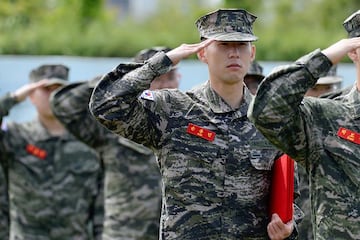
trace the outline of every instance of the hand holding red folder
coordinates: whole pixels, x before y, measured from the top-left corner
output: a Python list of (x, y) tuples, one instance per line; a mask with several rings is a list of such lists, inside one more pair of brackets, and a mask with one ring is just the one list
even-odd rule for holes
[(283, 154), (280, 158), (276, 159), (273, 166), (272, 175), (272, 179), (270, 197), (270, 203), (269, 207), (270, 213), (270, 218), (273, 213), (277, 213), (283, 222), (286, 223), (292, 220), (293, 216), (293, 209), (294, 187), (294, 162), (287, 154)]

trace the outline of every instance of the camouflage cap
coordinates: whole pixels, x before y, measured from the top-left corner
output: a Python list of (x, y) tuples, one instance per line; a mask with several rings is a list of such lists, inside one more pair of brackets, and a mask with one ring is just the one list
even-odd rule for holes
[(265, 76), (263, 74), (263, 68), (257, 61), (253, 61), (251, 64), (249, 69), (246, 75), (247, 76), (255, 76), (259, 78), (259, 79), (263, 79)]
[(59, 64), (56, 64), (52, 65), (42, 65), (37, 68), (32, 70), (29, 75), (30, 82), (36, 82), (44, 79), (48, 79), (49, 81), (50, 82), (46, 85), (49, 86), (55, 84), (65, 85), (68, 84), (68, 78), (69, 68), (63, 65)]
[(341, 84), (342, 80), (342, 77), (338, 76), (337, 73), (337, 65), (333, 65), (330, 69), (326, 76), (319, 78), (316, 84), (322, 85), (335, 84)]
[(197, 20), (195, 24), (198, 29), (201, 38), (211, 38), (220, 41), (256, 41), (258, 38), (253, 34), (252, 29), (252, 25), (257, 17), (253, 15), (245, 10), (241, 9), (220, 9), (213, 12), (207, 14), (201, 17)]
[(347, 18), (344, 22), (343, 25), (347, 32), (348, 32), (348, 36), (349, 38), (358, 37), (360, 36), (360, 10), (358, 10)]
[(156, 46), (151, 48), (145, 49), (144, 49), (138, 52), (133, 59), (134, 62), (138, 63), (142, 63), (144, 62), (153, 56), (157, 53), (163, 51), (163, 52), (167, 52), (171, 50), (171, 48), (164, 46)]

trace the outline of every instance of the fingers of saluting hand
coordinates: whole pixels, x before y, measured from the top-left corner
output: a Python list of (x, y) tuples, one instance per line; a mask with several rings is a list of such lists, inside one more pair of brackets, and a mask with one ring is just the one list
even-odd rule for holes
[(47, 84), (49, 80), (45, 79), (40, 81), (32, 83), (31, 83), (24, 85), (16, 90), (13, 94), (13, 95), (16, 99), (16, 100), (20, 102), (25, 100), (29, 95), (32, 92), (36, 89), (42, 87), (43, 87)]
[(198, 52), (202, 49), (210, 44), (216, 40), (210, 39), (208, 39), (199, 43), (191, 44), (182, 44), (178, 47), (166, 53), (167, 55), (173, 63), (174, 65), (178, 64), (181, 60), (186, 58), (193, 54), (197, 53)]

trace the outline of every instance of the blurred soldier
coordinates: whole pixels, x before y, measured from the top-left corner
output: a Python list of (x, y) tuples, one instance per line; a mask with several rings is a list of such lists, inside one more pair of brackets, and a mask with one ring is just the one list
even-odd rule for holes
[(308, 89), (305, 95), (305, 96), (318, 97), (321, 95), (340, 90), (341, 88), (342, 78), (336, 74), (337, 70), (337, 65), (333, 65), (325, 77), (320, 77), (316, 83), (312, 88)]
[(258, 62), (254, 60), (251, 64), (249, 69), (247, 73), (244, 78), (244, 82), (245, 84), (253, 95), (255, 95), (257, 88), (260, 83), (264, 78), (265, 77), (263, 74), (263, 68)]
[[(344, 21), (343, 25), (349, 34), (349, 38), (340, 40), (322, 51), (317, 50), (301, 58), (291, 65), (278, 68), (263, 80), (249, 109), (248, 117), (252, 120), (257, 128), (276, 146), (304, 166), (309, 175), (312, 219), (314, 238), (322, 240), (334, 239), (339, 240), (360, 239), (360, 177), (359, 173), (360, 159), (360, 120), (359, 116), (360, 96), (360, 9)], [(322, 76), (341, 60), (347, 54), (354, 63), (356, 70), (356, 81), (350, 92), (339, 100), (335, 101), (331, 99), (304, 97), (307, 90), (314, 86), (318, 78)]]
[[(0, 167), (0, 239), (5, 240), (9, 239), (9, 208), (8, 199), (7, 182), (7, 178), (3, 167), (1, 162)], [(1, 159), (4, 157), (2, 156), (0, 158)]]
[[(159, 170), (153, 152), (141, 145), (130, 141), (111, 132), (96, 121), (90, 113), (88, 107), (89, 101), (94, 85), (101, 79), (96, 77), (93, 81), (71, 84), (57, 91), (52, 97), (52, 107), (55, 114), (66, 127), (71, 132), (79, 139), (93, 148), (99, 153), (105, 167), (105, 214), (103, 240), (127, 239), (144, 240), (157, 240), (159, 235), (159, 228), (161, 205), (161, 182)], [(159, 51), (169, 51), (164, 46), (142, 50), (134, 58), (135, 63), (122, 65), (121, 71), (126, 71), (141, 66), (143, 62)], [(159, 77), (153, 81), (152, 88), (164, 87), (169, 88), (176, 88), (179, 84), (179, 75), (176, 68), (171, 71)]]
[[(301, 209), (304, 211), (305, 215), (298, 227), (299, 235), (299, 239), (313, 239), (311, 217), (311, 207), (309, 195), (309, 182), (308, 175), (305, 168), (300, 164), (298, 168), (299, 179), (300, 181), (299, 186), (301, 195), (296, 201)], [(342, 77), (337, 75), (337, 66), (335, 65), (330, 68), (330, 69), (326, 76), (320, 77), (317, 81), (315, 85), (306, 92), (305, 96), (317, 97), (324, 96), (327, 94), (333, 93), (341, 89)]]
[[(183, 44), (167, 53), (159, 52), (139, 67), (124, 75), (122, 64), (104, 76), (94, 89), (90, 102), (90, 109), (95, 117), (105, 126), (114, 132), (151, 148), (157, 156), (163, 183), (163, 202), (160, 231), (160, 239), (179, 239), (183, 240), (206, 239), (269, 239), (268, 235), (273, 239), (283, 239), (293, 232), (293, 222), (283, 223), (276, 213), (270, 221), (268, 214), (268, 202), (273, 162), (280, 154), (254, 127), (248, 120), (246, 116), (248, 105), (252, 96), (243, 83), (244, 77), (255, 57), (255, 46), (251, 43), (258, 38), (252, 34), (252, 25), (257, 17), (241, 9), (221, 9), (201, 17), (196, 22), (202, 42), (194, 44)], [(147, 90), (155, 78), (169, 71), (182, 60), (196, 53), (201, 61), (208, 65), (209, 81), (185, 93), (177, 89), (166, 89), (154, 91)]]
[(36, 108), (38, 116), (33, 121), (25, 123), (17, 123), (13, 122), (7, 123), (0, 133), (0, 151), (4, 167), (7, 166), (10, 213), (10, 240), (23, 240), (100, 239), (102, 230), (103, 212), (103, 193), (99, 190), (102, 185), (102, 172), (97, 153), (68, 133), (52, 113), (49, 104), (49, 94), (59, 87), (68, 83), (68, 67), (61, 65), (42, 65), (30, 72), (30, 83), (23, 86), (12, 93), (8, 93), (0, 99), (0, 119), (7, 115), (11, 108), (28, 97)]

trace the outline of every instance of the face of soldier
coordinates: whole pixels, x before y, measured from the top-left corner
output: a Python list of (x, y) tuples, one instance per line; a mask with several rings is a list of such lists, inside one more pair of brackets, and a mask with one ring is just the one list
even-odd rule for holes
[(317, 97), (323, 94), (328, 93), (334, 90), (334, 88), (333, 84), (317, 84), (312, 88), (311, 88), (306, 92), (305, 96), (308, 96)]
[(29, 96), (31, 101), (37, 110), (37, 111), (40, 116), (47, 117), (53, 117), (53, 114), (50, 107), (50, 103), (49, 98), (51, 93), (63, 85), (55, 84), (45, 87), (40, 87), (34, 90)]
[(178, 69), (174, 69), (156, 78), (152, 81), (149, 89), (152, 90), (168, 88), (171, 89), (177, 88), (179, 87), (181, 75), (180, 74), (177, 70)]
[(215, 82), (219, 82), (227, 84), (232, 84), (242, 82), (244, 77), (249, 69), (251, 62), (255, 56), (255, 46), (248, 42), (235, 42), (217, 41), (213, 41), (210, 45), (203, 49), (198, 53), (198, 58), (203, 62), (207, 64), (208, 66), (210, 77), (210, 81), (214, 84)]

